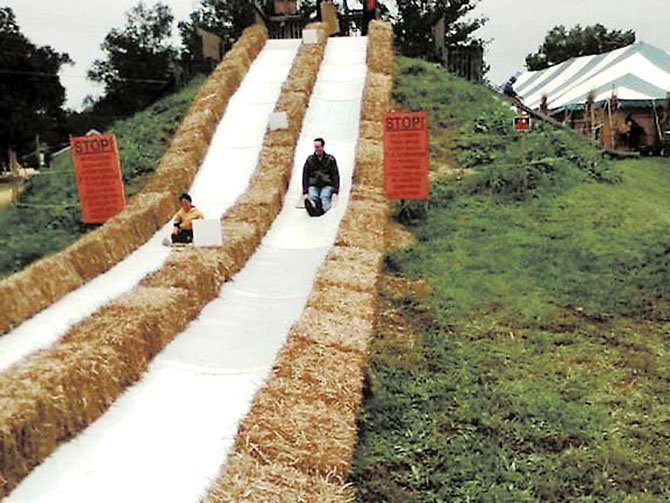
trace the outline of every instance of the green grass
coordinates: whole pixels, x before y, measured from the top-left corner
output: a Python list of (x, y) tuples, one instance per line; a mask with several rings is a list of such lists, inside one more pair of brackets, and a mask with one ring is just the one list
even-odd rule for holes
[(433, 65), (401, 59), (395, 98), (407, 107), (431, 111), (432, 165), (447, 161), (473, 170), (471, 176), (434, 181), (429, 202), (404, 204), (400, 214), (417, 236), (417, 243), (408, 249), (392, 251), (386, 258), (387, 273), (428, 281), (433, 294), (425, 301), (407, 295), (387, 298), (383, 301), (411, 319), (417, 339), (415, 345), (402, 345), (382, 326), (371, 347), (369, 391), (361, 414), (360, 435), (353, 478), (361, 501), (663, 501), (670, 499), (670, 226), (670, 163), (662, 160), (605, 161), (576, 135), (540, 125), (522, 141), (510, 129), (511, 111), (485, 89), (454, 79)]
[[(71, 156), (67, 154), (57, 157), (50, 169), (28, 181), (17, 203), (0, 209), (0, 241), (4, 244), (0, 250), (0, 277), (19, 271), (34, 261), (63, 249), (92, 228), (83, 224)], [(120, 157), (127, 196), (131, 196), (141, 189), (147, 178), (156, 168), (190, 103), (204, 79), (200, 77), (195, 79), (186, 87), (173, 95), (160, 100), (145, 110), (125, 120), (115, 122), (109, 129), (117, 135)]]

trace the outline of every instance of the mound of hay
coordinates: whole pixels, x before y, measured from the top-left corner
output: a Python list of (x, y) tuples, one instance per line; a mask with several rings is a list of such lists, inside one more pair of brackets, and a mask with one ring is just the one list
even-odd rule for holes
[(261, 187), (252, 184), (252, 190), (248, 190), (238, 199), (233, 207), (226, 213), (226, 218), (256, 224), (263, 234), (270, 226), (279, 212), (282, 206), (282, 202), (283, 192), (279, 186)]
[(296, 395), (287, 395), (281, 390), (265, 387), (256, 396), (249, 415), (240, 428), (236, 445), (236, 450), (250, 455), (263, 462), (281, 463), (311, 475), (332, 476), (333, 480), (341, 483), (345, 481), (353, 457), (356, 435), (356, 414), (351, 411), (335, 409), (322, 400), (303, 399)]
[(128, 294), (108, 304), (91, 316), (74, 327), (64, 338), (63, 342), (94, 342), (101, 346), (111, 347), (128, 363), (127, 369), (118, 377), (124, 382), (130, 383), (138, 379), (153, 357), (182, 330), (195, 317), (201, 307), (197, 299), (184, 289), (171, 287), (149, 287), (139, 286)]
[(383, 141), (383, 136), (384, 130), (383, 125), (381, 122), (366, 120), (361, 120), (359, 128), (359, 136), (360, 140), (364, 140)]
[(381, 185), (377, 186), (365, 185), (355, 185), (350, 193), (350, 200), (361, 201), (371, 201), (377, 203), (387, 203), (387, 198)]
[(282, 111), (287, 113), (289, 126), (288, 130), (295, 134), (296, 138), (299, 136), (303, 118), (309, 102), (310, 94), (303, 92), (286, 91), (282, 93), (279, 99), (275, 110), (279, 112)]
[(322, 344), (292, 333), (279, 355), (273, 369), (273, 376), (266, 386), (288, 395), (294, 394), (307, 399), (320, 400), (334, 407), (357, 412), (360, 401), (363, 387), (363, 378), (366, 362), (365, 354), (355, 351), (344, 351), (335, 347)]
[(121, 393), (125, 385), (117, 377), (122, 371), (126, 364), (112, 349), (89, 343), (81, 344), (65, 344), (39, 353), (27, 361), (11, 369), (0, 377), (0, 471), (0, 477), (3, 481), (5, 494), (10, 492), (30, 471), (55, 449), (59, 441), (70, 437), (98, 418)]
[(71, 291), (82, 285), (84, 281), (75, 267), (64, 255), (60, 254), (37, 261), (22, 271), (11, 276), (0, 284), (0, 304), (2, 308), (0, 312), (0, 333), (7, 331), (38, 311), (42, 309)]
[(208, 503), (212, 503), (236, 501), (250, 503), (280, 502), (284, 503), (303, 502), (328, 502), (332, 503), (341, 502), (346, 503), (355, 501), (355, 495), (351, 488), (336, 481), (331, 481), (332, 477), (318, 475), (314, 476), (309, 476), (300, 471), (281, 463), (264, 463), (245, 453), (234, 453), (228, 461), (226, 473), (202, 500)]
[(262, 232), (256, 224), (225, 217), (222, 222), (222, 231), (224, 239), (224, 248), (231, 258), (233, 262), (232, 269), (232, 273), (239, 271), (256, 249), (262, 238)]
[(374, 20), (369, 24), (368, 39), (368, 46), (374, 50), (368, 50), (367, 55), (367, 64), (370, 72), (392, 75), (394, 71), (395, 57), (392, 42), (393, 38), (392, 29), (389, 24), (378, 20)]
[(372, 323), (373, 322), (377, 305), (377, 299), (375, 295), (368, 291), (361, 291), (344, 288), (340, 286), (334, 286), (327, 288), (318, 288), (313, 291), (306, 306), (310, 308), (335, 314), (341, 314), (345, 313), (349, 315), (364, 319)]
[(186, 248), (170, 255), (168, 261), (157, 271), (142, 280), (141, 285), (150, 288), (162, 288), (167, 287), (183, 289), (190, 293), (191, 299), (195, 299), (196, 303), (201, 306), (216, 298), (223, 283), (230, 277), (233, 266), (233, 259), (224, 249), (216, 248)]
[[(337, 250), (337, 254), (329, 257), (318, 272), (315, 284), (315, 289), (334, 287), (341, 287), (349, 290), (374, 294), (377, 290), (378, 274), (381, 267), (381, 259), (375, 251), (353, 247), (337, 247), (333, 250)], [(365, 262), (368, 254), (374, 258), (374, 262)], [(346, 250), (351, 253), (343, 253), (342, 250)]]
[(364, 201), (352, 200), (349, 204), (351, 209), (344, 217), (340, 226), (340, 230), (336, 239), (336, 244), (342, 246), (350, 246), (370, 249), (375, 251), (382, 252), (384, 248), (384, 230), (387, 220), (388, 205), (381, 203), (375, 203), (371, 201)]
[(383, 186), (383, 145), (380, 141), (359, 139), (356, 154), (356, 167), (353, 177), (355, 187), (364, 186), (379, 187)]
[(70, 261), (77, 272), (83, 279), (84, 281), (88, 281), (110, 268), (114, 263), (113, 257), (111, 256), (106, 243), (106, 237), (100, 228), (84, 236), (69, 247), (64, 250), (63, 255)]
[(334, 313), (307, 307), (303, 313), (300, 320), (292, 329), (292, 333), (298, 336), (345, 351), (358, 351), (365, 354), (368, 340), (372, 332), (373, 325), (370, 319), (373, 313), (363, 313), (364, 317), (359, 317), (354, 313)]

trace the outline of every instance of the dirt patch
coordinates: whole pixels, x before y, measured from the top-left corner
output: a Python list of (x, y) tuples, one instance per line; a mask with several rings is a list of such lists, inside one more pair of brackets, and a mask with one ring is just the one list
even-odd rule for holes
[(12, 202), (13, 196), (12, 189), (13, 191), (14, 185), (12, 184), (0, 184), (0, 207), (6, 206), (8, 204)]
[(385, 234), (384, 236), (386, 249), (403, 248), (413, 245), (416, 241), (416, 237), (401, 224), (394, 220), (390, 220), (385, 227)]
[(436, 178), (459, 181), (466, 177), (470, 176), (474, 173), (474, 169), (466, 169), (450, 163), (441, 163), (434, 166), (430, 173), (430, 179), (438, 179)]

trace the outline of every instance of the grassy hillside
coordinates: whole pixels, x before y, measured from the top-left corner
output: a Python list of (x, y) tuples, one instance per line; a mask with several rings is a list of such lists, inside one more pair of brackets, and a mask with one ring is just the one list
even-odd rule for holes
[[(63, 249), (89, 229), (81, 221), (81, 213), (71, 157), (67, 154), (58, 157), (49, 170), (29, 180), (17, 202), (0, 210), (0, 240), (3, 244), (0, 250), (0, 277), (22, 269), (35, 260)], [(204, 78), (197, 78), (180, 91), (157, 102), (145, 110), (126, 120), (115, 122), (109, 129), (117, 135), (120, 156), (127, 196), (131, 196), (141, 188), (147, 176), (154, 171)]]
[(554, 130), (541, 123), (524, 138), (511, 130), (512, 110), (486, 89), (455, 79), (434, 65), (401, 58), (395, 94), (401, 108), (429, 110), (431, 117), (431, 163), (437, 173), (428, 203), (402, 204), (398, 212), (418, 239), (413, 246), (388, 253), (386, 271), (400, 281), (424, 281), (431, 293), (424, 298), (409, 287), (388, 289), (382, 301), (384, 315), (371, 354), (369, 393), (362, 412), (360, 438), (353, 478), (362, 501), (658, 501), (670, 497), (670, 338), (670, 163), (661, 160), (605, 161), (576, 134)]

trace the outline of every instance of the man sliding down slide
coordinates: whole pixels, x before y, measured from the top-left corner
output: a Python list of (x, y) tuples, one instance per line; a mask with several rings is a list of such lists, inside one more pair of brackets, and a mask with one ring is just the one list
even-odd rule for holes
[(339, 173), (335, 157), (324, 151), (325, 142), (323, 138), (315, 138), (314, 143), (314, 154), (309, 155), (303, 167), (302, 185), (303, 189), (303, 198), (306, 210), (310, 216), (314, 217), (322, 215), (336, 205), (339, 191)]

